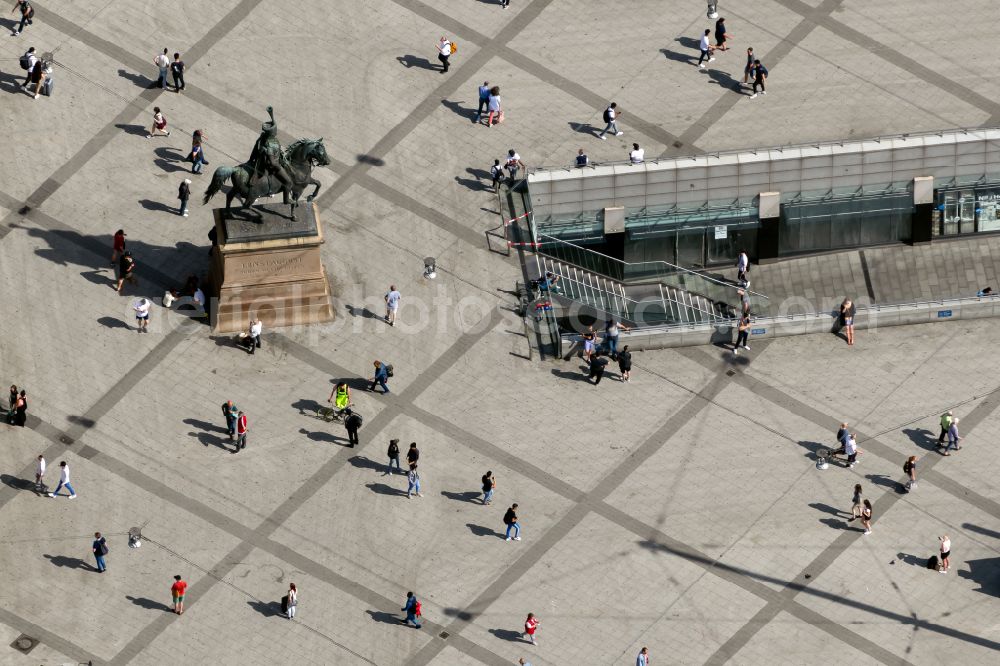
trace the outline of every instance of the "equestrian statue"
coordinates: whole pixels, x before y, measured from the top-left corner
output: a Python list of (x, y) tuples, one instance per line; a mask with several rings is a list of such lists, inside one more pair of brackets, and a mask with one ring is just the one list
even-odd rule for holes
[(300, 139), (283, 150), (277, 137), (277, 128), (272, 107), (266, 109), (271, 120), (262, 124), (262, 131), (254, 146), (248, 162), (234, 167), (221, 166), (215, 170), (210, 184), (204, 195), (203, 204), (207, 204), (214, 195), (221, 190), (228, 178), (232, 185), (226, 196), (226, 209), (230, 209), (233, 198), (239, 196), (245, 208), (253, 206), (258, 198), (271, 196), (280, 192), (283, 196), (283, 203), (290, 206), (291, 219), (295, 220), (295, 210), (300, 196), (308, 185), (315, 187), (306, 199), (310, 203), (316, 196), (322, 184), (310, 175), (314, 166), (326, 166), (331, 163), (322, 140)]

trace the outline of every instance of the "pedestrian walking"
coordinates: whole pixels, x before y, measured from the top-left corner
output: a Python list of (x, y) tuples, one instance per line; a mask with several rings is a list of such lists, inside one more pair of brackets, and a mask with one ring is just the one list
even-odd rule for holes
[(18, 389), (16, 385), (11, 385), (9, 395), (9, 409), (7, 417), (8, 423), (13, 423), (13, 417), (15, 412), (15, 408), (18, 398)]
[(705, 29), (704, 33), (700, 40), (700, 49), (701, 53), (698, 63), (698, 67), (703, 69), (707, 66), (703, 63), (706, 61), (711, 63), (716, 58), (712, 55), (715, 49), (711, 46), (710, 39), (711, 29)]
[(99, 531), (94, 533), (94, 540), (92, 544), (92, 551), (95, 557), (98, 573), (104, 573), (106, 569), (105, 557), (109, 551), (106, 540)]
[(589, 165), (589, 158), (586, 154), (583, 148), (580, 148), (577, 155), (575, 159), (575, 166), (579, 168), (585, 167)]
[(391, 475), (393, 472), (393, 466), (395, 466), (397, 472), (402, 473), (400, 463), (398, 443), (399, 439), (391, 439), (387, 450), (387, 454), (389, 461), (387, 470), (385, 475)]
[(374, 361), (375, 373), (371, 381), (371, 384), (368, 390), (373, 393), (377, 384), (381, 386), (384, 394), (391, 393), (387, 385), (387, 380), (389, 376), (387, 366), (380, 361)]
[(953, 448), (957, 451), (963, 448), (957, 444), (963, 438), (959, 435), (958, 428), (959, 418), (953, 418), (948, 430), (948, 444), (944, 451), (943, 455), (948, 456), (952, 454), (948, 451)]
[(168, 49), (164, 48), (161, 54), (154, 57), (153, 62), (158, 68), (159, 74), (157, 84), (163, 89), (167, 89), (168, 85), (167, 77), (170, 66), (170, 61), (168, 55)]
[(148, 332), (148, 324), (151, 302), (145, 298), (141, 298), (133, 303), (133, 309), (136, 313), (137, 331), (140, 333)]
[(419, 497), (422, 497), (421, 491), (421, 479), (418, 470), (417, 471), (418, 466), (415, 462), (409, 465), (408, 480), (407, 499), (411, 498), (411, 494), (414, 494)]
[(618, 346), (621, 331), (629, 332), (631, 328), (611, 317), (606, 322), (604, 338), (603, 342), (605, 349), (612, 359), (617, 359), (618, 353)]
[[(488, 113), (487, 124), (488, 128), (500, 123), (504, 122), (504, 116), (499, 86), (495, 86), (490, 89), (490, 94), (488, 98), (487, 107)], [(496, 116), (496, 123), (493, 122), (494, 116)]]
[(606, 124), (605, 128), (598, 136), (599, 139), (606, 140), (606, 134), (610, 131), (615, 136), (620, 136), (625, 133), (620, 131), (617, 125), (617, 119), (621, 113), (617, 109), (617, 102), (611, 102), (605, 109), (603, 113), (603, 119)]
[(203, 140), (205, 137), (204, 131), (197, 129), (192, 132), (192, 145), (191, 152), (187, 159), (192, 162), (192, 173), (201, 174), (204, 166), (210, 165), (205, 156), (203, 144)]
[(951, 410), (943, 414), (940, 419), (940, 433), (938, 439), (937, 448), (939, 449), (943, 447), (950, 427), (953, 419), (953, 411)]
[(184, 217), (188, 217), (188, 203), (191, 194), (190, 190), (191, 180), (185, 177), (180, 184), (177, 197), (180, 202), (178, 209), (178, 214)]
[[(515, 540), (520, 541), (520, 525), (518, 519), (517, 512), (518, 504), (514, 503), (508, 509), (503, 517), (503, 521), (506, 526), (505, 540), (508, 541)], [(515, 536), (511, 537), (511, 532), (513, 531), (514, 535)]]
[(727, 32), (725, 24), (725, 17), (720, 17), (716, 22), (715, 28), (716, 50), (727, 51), (728, 49), (727, 45), (727, 40), (733, 36)]
[(608, 363), (607, 359), (599, 354), (595, 353), (590, 356), (590, 363), (588, 379), (594, 379), (593, 385), (597, 386), (601, 381), (606, 367)]
[(647, 647), (642, 647), (636, 659), (636, 666), (649, 666), (650, 662), (649, 652)]
[(349, 408), (344, 411), (345, 416), (344, 423), (348, 435), (349, 445), (352, 448), (359, 444), (358, 431), (362, 425), (363, 419), (361, 415)]
[(11, 13), (20, 10), (21, 18), (19, 24), (12, 32), (12, 36), (19, 36), (24, 29), (26, 25), (31, 25), (33, 22), (34, 10), (29, 1), (27, 0), (17, 0), (13, 8)]
[(854, 468), (857, 463), (857, 458), (859, 451), (856, 442), (856, 436), (853, 432), (845, 441), (845, 452), (847, 456), (847, 466), (850, 468)]
[(400, 622), (407, 625), (412, 623), (415, 628), (419, 629), (421, 626), (417, 618), (422, 615), (420, 602), (417, 599), (412, 591), (407, 591), (406, 598), (404, 605), (400, 610), (407, 614)]
[(77, 496), (73, 487), (70, 482), (70, 471), (68, 465), (65, 461), (60, 461), (60, 480), (56, 488), (53, 492), (49, 493), (49, 497), (53, 498), (59, 495), (59, 491), (65, 486), (65, 487), (69, 493), (69, 499), (75, 499)]
[(631, 164), (641, 164), (644, 160), (644, 149), (640, 148), (639, 143), (632, 143), (633, 149), (629, 153), (629, 160)]
[(183, 581), (181, 575), (174, 575), (174, 582), (171, 587), (171, 593), (173, 601), (173, 612), (179, 615), (184, 613), (184, 599), (187, 586), (187, 582)]
[(153, 120), (150, 131), (146, 137), (147, 139), (151, 138), (158, 133), (166, 136), (170, 136), (170, 131), (166, 129), (168, 122), (158, 106), (154, 108)]
[(494, 192), (499, 192), (500, 185), (504, 178), (504, 171), (499, 159), (495, 159), (494, 163), (491, 167), (490, 172), (492, 179), (492, 185)]
[[(40, 59), (36, 59), (29, 72), (28, 79), (29, 87), (25, 89), (27, 93), (37, 100), (40, 96), (41, 89), (46, 78), (45, 69), (45, 63)], [(33, 86), (33, 92), (31, 87), (29, 86)]]
[(524, 661), (526, 660), (522, 657), (523, 658), (519, 658), (518, 665), (521, 666), (532, 666), (530, 662)]
[(745, 66), (743, 83), (746, 84), (748, 83), (753, 69), (753, 65), (755, 58), (754, 52), (752, 47), (748, 47), (747, 52), (747, 60)]
[(868, 499), (864, 499), (860, 517), (864, 528), (864, 534), (868, 535), (871, 533), (872, 505)]
[(47, 465), (47, 463), (43, 455), (41, 454), (37, 457), (36, 466), (36, 476), (35, 481), (36, 487), (36, 491), (43, 493), (46, 487), (43, 480)]
[(287, 593), (286, 612), (286, 618), (291, 619), (295, 618), (297, 603), (297, 588), (294, 583), (290, 583), (289, 589)]
[(24, 428), (26, 424), (26, 412), (28, 408), (28, 403), (26, 394), (26, 390), (22, 389), (19, 393), (14, 406), (13, 425)]
[(438, 50), (438, 58), (442, 65), (441, 73), (443, 74), (447, 72), (449, 68), (449, 61), (450, 55), (454, 53), (456, 49), (452, 43), (444, 36), (442, 36), (437, 46)]
[(519, 155), (512, 147), (508, 152), (505, 166), (508, 171), (510, 181), (513, 183), (517, 181), (518, 171), (519, 168), (525, 168), (525, 164), (521, 160)]
[(232, 400), (228, 400), (220, 406), (225, 420), (230, 442), (235, 439), (237, 421), (238, 417), (241, 412), (236, 407)]
[(863, 499), (862, 484), (855, 484), (852, 499), (852, 507), (851, 512), (852, 516), (847, 522), (852, 522), (862, 516), (862, 501)]
[(117, 268), (117, 263), (121, 256), (125, 252), (127, 234), (125, 233), (123, 229), (118, 229), (113, 236), (113, 250), (111, 260), (111, 266)]
[(25, 80), (20, 87), (27, 93), (28, 86), (31, 80), (33, 70), (38, 58), (36, 55), (35, 47), (29, 47), (29, 49), (23, 54), (19, 60), (20, 65), (26, 72)]
[(232, 453), (236, 453), (246, 448), (246, 442), (248, 426), (246, 414), (242, 411), (238, 411), (236, 426), (237, 430), (237, 436), (235, 449)]
[(948, 535), (938, 536), (940, 543), (940, 559), (939, 572), (943, 574), (947, 573), (950, 566), (951, 541)]
[(905, 487), (908, 492), (916, 488), (917, 482), (917, 463), (918, 459), (917, 456), (911, 456), (904, 462), (903, 469), (904, 473), (908, 476), (908, 480)]
[(619, 354), (617, 359), (621, 376), (621, 382), (630, 382), (630, 373), (632, 365), (632, 356), (628, 345), (625, 345)]
[(386, 306), (386, 311), (385, 320), (390, 326), (394, 326), (401, 297), (400, 293), (394, 284), (389, 286), (389, 291), (385, 294), (384, 299)]
[(854, 345), (854, 318), (856, 314), (856, 308), (851, 299), (845, 298), (840, 307), (839, 313), (841, 326), (843, 327), (848, 345)]
[(501, 0), (500, 4), (503, 9), (505, 9), (509, 6), (510, 0)]
[[(755, 59), (753, 65), (752, 71), (754, 78), (753, 86), (752, 87), (753, 93), (749, 99), (755, 99), (758, 95), (757, 88), (760, 87), (760, 94), (766, 95), (765, 82), (767, 78), (768, 72), (765, 66), (761, 63), (759, 59)], [(849, 344), (853, 344), (853, 342), (849, 342)]]
[(749, 271), (749, 259), (746, 250), (740, 250), (736, 264), (737, 272), (737, 280), (744, 289), (748, 286), (747, 274)]
[(524, 631), (522, 634), (522, 639), (526, 638), (533, 645), (538, 645), (535, 636), (536, 631), (540, 621), (533, 615), (535, 614), (529, 612), (524, 624)]
[(750, 333), (750, 317), (748, 312), (742, 312), (737, 324), (737, 336), (733, 348), (734, 355), (738, 355), (741, 347), (749, 352), (748, 338)]
[(170, 70), (174, 83), (175, 93), (179, 93), (185, 89), (184, 75), (185, 65), (180, 57), (180, 53), (173, 53), (173, 60), (170, 65)]
[(582, 355), (584, 360), (588, 365), (588, 373), (591, 357), (595, 351), (596, 335), (591, 324), (586, 331), (582, 335), (583, 347), (583, 351)]
[(482, 85), (478, 87), (478, 108), (473, 120), (474, 123), (479, 123), (484, 110), (488, 110), (490, 94), (490, 86), (488, 81), (484, 81)]
[(417, 463), (419, 459), (420, 455), (416, 442), (412, 442), (409, 447), (406, 457), (408, 465), (413, 465)]
[(134, 285), (138, 284), (135, 272), (136, 263), (130, 251), (124, 251), (119, 259), (118, 272), (118, 280), (115, 288), (118, 293), (122, 293), (123, 288), (126, 280)]
[(492, 472), (493, 471), (487, 471), (482, 478), (483, 504), (487, 505), (491, 504), (496, 487), (496, 480)]

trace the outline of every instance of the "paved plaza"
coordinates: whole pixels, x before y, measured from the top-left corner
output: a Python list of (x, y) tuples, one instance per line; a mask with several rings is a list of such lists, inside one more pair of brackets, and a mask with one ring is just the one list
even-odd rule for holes
[[(630, 384), (610, 371), (598, 387), (586, 382), (578, 361), (540, 362), (529, 347), (511, 290), (523, 276), (517, 256), (490, 250), (486, 233), (500, 224), (487, 170), (512, 147), (528, 166), (569, 164), (581, 146), (595, 162), (623, 160), (634, 141), (651, 156), (1000, 124), (1000, 50), (995, 49), (996, 4), (985, 0), (761, 0), (721, 3), (734, 48), (699, 72), (697, 38), (709, 26), (703, 1), (513, 0), (507, 10), (491, 0), (379, 0), (51, 1), (38, 0), (33, 25), (1, 41), (0, 116), (5, 148), (0, 168), (0, 381), (28, 390), (28, 427), (1, 427), (0, 456), (0, 664), (375, 664), (379, 666), (630, 665), (647, 645), (651, 664), (993, 664), (1000, 652), (1000, 486), (993, 468), (1000, 429), (1000, 362), (992, 319), (860, 331), (852, 349), (833, 336), (788, 337), (758, 344), (737, 359), (719, 346), (637, 353)], [(264, 331), (263, 348), (250, 357), (196, 319), (159, 307), (165, 289), (207, 272), (211, 210), (200, 202), (212, 169), (246, 160), (272, 104), (283, 141), (322, 137), (334, 162), (318, 172), (325, 263), (337, 310), (333, 323)], [(343, 427), (314, 417), (338, 379), (349, 381), (363, 422), (359, 446), (349, 449)], [(21, 91), (18, 58), (30, 45), (54, 58), (54, 94), (36, 99)], [(384, 475), (390, 438), (419, 444), (423, 496), (407, 499), (404, 475)], [(814, 457), (846, 419), (859, 436), (860, 465), (817, 470)], [(897, 286), (888, 249), (867, 252), (876, 289), (934, 297), (935, 280)], [(112, 233), (124, 227), (140, 281), (116, 296), (110, 260)], [(150, 87), (158, 73), (151, 60), (166, 47), (187, 63), (185, 92)], [(507, 120), (494, 128), (472, 122), (482, 81), (500, 86)], [(768, 96), (751, 100), (739, 85), (747, 45), (768, 65)], [(35, 458), (46, 457), (50, 489), (66, 460), (78, 498), (49, 498), (34, 487)], [(249, 417), (248, 446), (233, 455), (219, 406), (231, 398)], [(950, 408), (960, 417), (963, 450), (946, 458), (935, 452), (939, 415)], [(753, 269), (784, 298), (822, 299), (830, 294), (798, 294), (779, 266)], [(848, 520), (856, 482), (875, 508), (872, 535)], [(375, 358), (395, 365), (388, 395), (364, 392)], [(205, 131), (206, 175), (191, 175), (185, 159), (194, 129)], [(625, 135), (598, 141), (603, 107), (617, 100)], [(946, 533), (952, 541), (951, 571), (942, 576), (923, 566)], [(866, 287), (853, 255), (823, 259), (859, 291)], [(136, 334), (131, 303), (142, 295), (154, 301), (148, 334)], [(400, 625), (407, 590), (424, 606), (422, 629)], [(440, 74), (435, 47), (442, 34), (458, 42), (449, 73)], [(90, 549), (95, 530), (108, 538), (107, 572), (98, 575)], [(174, 574), (188, 581), (185, 618), (170, 612)], [(502, 516), (517, 502), (523, 540), (505, 542)], [(397, 326), (381, 319), (390, 283), (403, 294)], [(193, 179), (190, 217), (177, 216), (176, 188), (185, 177)], [(155, 105), (167, 116), (172, 136), (146, 139)], [(295, 620), (280, 615), (279, 601), (294, 581), (300, 594)], [(903, 493), (903, 461), (919, 455), (917, 489)], [(498, 479), (494, 502), (481, 504), (480, 477), (490, 469)], [(987, 247), (967, 281), (996, 275)], [(537, 647), (520, 636), (528, 612), (540, 618)], [(437, 258), (437, 279), (423, 279), (424, 257)], [(22, 634), (35, 640), (27, 655), (12, 646)], [(131, 528), (142, 530), (142, 548), (127, 547)]]

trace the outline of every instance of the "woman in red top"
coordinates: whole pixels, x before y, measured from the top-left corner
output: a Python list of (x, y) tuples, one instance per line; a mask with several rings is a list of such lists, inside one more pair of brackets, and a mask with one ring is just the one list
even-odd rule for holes
[(535, 634), (539, 621), (532, 613), (528, 613), (527, 617), (524, 624), (524, 632), (521, 637), (527, 636), (529, 641), (534, 645), (537, 645)]
[(113, 252), (111, 260), (111, 265), (114, 266), (125, 249), (125, 241), (126, 235), (122, 228), (115, 232), (113, 239)]
[(187, 584), (179, 574), (174, 576), (175, 581), (172, 586), (171, 590), (174, 606), (174, 612), (177, 614), (183, 614), (184, 610), (184, 600)]

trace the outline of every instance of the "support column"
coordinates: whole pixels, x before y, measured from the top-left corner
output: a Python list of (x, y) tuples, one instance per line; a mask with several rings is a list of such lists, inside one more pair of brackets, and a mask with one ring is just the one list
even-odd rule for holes
[(757, 252), (756, 263), (761, 264), (774, 263), (779, 259), (780, 192), (763, 192), (759, 194), (758, 217), (760, 224), (757, 235)]
[(923, 177), (915, 177), (913, 185), (914, 209), (911, 231), (911, 245), (917, 245), (931, 243), (933, 235), (934, 186), (934, 179), (931, 175)]

